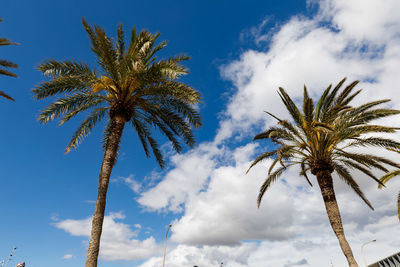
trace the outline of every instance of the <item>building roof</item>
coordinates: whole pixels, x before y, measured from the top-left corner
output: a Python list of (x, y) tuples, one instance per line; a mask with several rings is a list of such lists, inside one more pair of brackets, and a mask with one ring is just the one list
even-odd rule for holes
[(400, 267), (400, 252), (397, 253), (392, 255), (388, 257), (370, 265), (367, 267)]

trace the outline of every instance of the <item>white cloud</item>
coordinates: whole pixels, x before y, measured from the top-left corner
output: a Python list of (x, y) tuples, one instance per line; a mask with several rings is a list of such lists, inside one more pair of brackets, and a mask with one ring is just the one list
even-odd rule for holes
[(142, 189), (142, 184), (134, 179), (134, 174), (133, 176), (132, 174), (127, 177), (120, 177), (111, 179), (111, 182), (118, 183), (118, 182), (122, 182), (126, 184), (134, 193), (139, 193)]
[[(148, 258), (160, 252), (160, 248), (153, 237), (150, 237), (144, 240), (137, 240), (138, 230), (132, 231), (129, 225), (116, 221), (126, 217), (121, 213), (111, 213), (107, 216), (105, 216), (103, 226), (103, 231), (101, 239), (100, 252), (100, 258), (107, 261), (118, 260), (136, 260)], [(58, 228), (63, 230), (74, 236), (82, 236), (89, 237), (90, 233), (91, 223), (92, 217), (81, 220), (76, 220), (70, 219), (62, 220), (54, 224)]]
[[(337, 241), (330, 227), (318, 187), (308, 188), (295, 169), (288, 172), (282, 181), (274, 185), (266, 194), (258, 211), (255, 206), (255, 198), (266, 171), (260, 165), (248, 175), (244, 176), (250, 160), (258, 149), (255, 145), (238, 146), (237, 142), (274, 122), (262, 111), (267, 110), (283, 118), (288, 117), (276, 92), (277, 86), (283, 86), (294, 99), (302, 98), (303, 83), (307, 84), (312, 96), (317, 97), (331, 83), (336, 83), (346, 76), (351, 80), (361, 79), (360, 88), (365, 88), (357, 103), (384, 98), (392, 98), (391, 106), (400, 109), (400, 95), (397, 88), (400, 83), (400, 2), (396, 0), (327, 0), (318, 1), (320, 9), (314, 17), (295, 16), (273, 33), (262, 34), (256, 26), (252, 31), (255, 40), (270, 40), (269, 50), (265, 52), (252, 50), (245, 51), (239, 59), (221, 67), (221, 75), (232, 82), (236, 90), (225, 109), (214, 142), (200, 144), (198, 148), (184, 155), (174, 156), (172, 162), (174, 168), (168, 172), (162, 181), (151, 189), (141, 194), (138, 202), (148, 210), (182, 212), (173, 223), (171, 240), (181, 243), (168, 254), (169, 266), (216, 265), (221, 259), (215, 256), (223, 248), (246, 251), (242, 253), (225, 254), (230, 266), (249, 266), (253, 267), (278, 266), (329, 266), (331, 258), (334, 266), (345, 266), (345, 261)], [(360, 245), (373, 239), (379, 240), (366, 248), (368, 262), (372, 262), (396, 252), (400, 246), (398, 222), (396, 218), (396, 196), (400, 186), (400, 179), (396, 179), (383, 190), (378, 190), (376, 184), (359, 174), (355, 175), (361, 187), (376, 209), (372, 211), (345, 185), (340, 180), (335, 182), (338, 200), (347, 236), (357, 259), (361, 265)], [(142, 267), (160, 266), (160, 258), (150, 258)], [(390, 118), (386, 123), (399, 126), (400, 118)], [(259, 242), (250, 240), (264, 240)], [(241, 255), (238, 259), (234, 255)]]
[(154, 187), (146, 192), (142, 193), (137, 202), (150, 211), (167, 209), (174, 212), (182, 212), (182, 204), (186, 202), (189, 196), (195, 194), (203, 188), (209, 177), (211, 172), (215, 167), (215, 162), (213, 159), (221, 153), (220, 149), (209, 143), (203, 143), (196, 149), (191, 151), (184, 155), (174, 155), (171, 159), (172, 164), (177, 167), (167, 173), (166, 178)]
[[(167, 254), (166, 261), (166, 266), (176, 267), (179, 266), (192, 266), (196, 265), (201, 266), (218, 266), (222, 261), (224, 266), (230, 266), (234, 267), (243, 266), (247, 266), (249, 257), (252, 252), (258, 246), (254, 243), (245, 243), (240, 246), (235, 246), (231, 247), (227, 246), (211, 246), (197, 247), (182, 245), (177, 246), (174, 250)], [(154, 267), (162, 265), (162, 257), (153, 257), (139, 267)]]
[(66, 260), (71, 259), (73, 258), (73, 255), (71, 254), (65, 254), (63, 257), (63, 259), (68, 259)]
[[(222, 166), (214, 169), (211, 175), (207, 190), (191, 196), (185, 204), (185, 215), (173, 223), (171, 239), (175, 242), (196, 245), (237, 245), (242, 240), (254, 240), (261, 239), (280, 240), (289, 238), (294, 236), (292, 226), (294, 220), (293, 213), (293, 206), (289, 196), (280, 194), (277, 190), (272, 191), (268, 197), (275, 200), (279, 205), (265, 200), (260, 209), (257, 209), (256, 200), (258, 189), (264, 178), (264, 168), (259, 168), (248, 176), (244, 174), (249, 165), (248, 157), (252, 155), (255, 148), (255, 144), (250, 144), (232, 151), (234, 160), (233, 166)], [(279, 212), (280, 216), (270, 217), (270, 213), (275, 214)]]
[(288, 263), (283, 266), (285, 267), (299, 266), (304, 265), (309, 265), (307, 260), (305, 259), (301, 259), (301, 260), (294, 262), (288, 261)]

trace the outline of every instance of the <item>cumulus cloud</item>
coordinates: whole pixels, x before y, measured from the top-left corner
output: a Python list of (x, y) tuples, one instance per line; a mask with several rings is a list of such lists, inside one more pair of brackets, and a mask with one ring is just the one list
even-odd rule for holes
[(221, 154), (221, 150), (211, 143), (203, 143), (196, 149), (191, 151), (184, 155), (176, 155), (171, 158), (171, 162), (175, 167), (174, 169), (167, 173), (165, 179), (154, 187), (147, 191), (142, 193), (138, 201), (142, 206), (151, 211), (160, 210), (168, 210), (177, 213), (183, 211), (183, 204), (187, 201), (188, 197), (195, 194), (203, 188), (216, 164), (214, 158)]
[[(264, 177), (264, 168), (260, 167), (250, 175), (245, 176), (245, 171), (249, 164), (248, 157), (252, 155), (255, 148), (255, 144), (251, 144), (231, 150), (233, 157), (233, 166), (222, 166), (215, 168), (210, 176), (210, 181), (207, 186), (207, 190), (191, 196), (185, 204), (185, 214), (180, 219), (173, 222), (172, 235), (172, 240), (181, 243), (196, 245), (237, 245), (243, 240), (254, 240), (263, 239), (278, 240), (287, 239), (294, 236), (292, 225), (294, 220), (293, 213), (294, 209), (289, 196), (280, 194), (277, 190), (272, 191), (269, 198), (277, 200), (279, 205), (269, 201), (264, 202), (261, 209), (257, 209), (256, 203), (257, 191)], [(270, 214), (279, 214), (279, 216), (271, 217)]]
[[(269, 40), (268, 51), (246, 50), (237, 60), (221, 67), (221, 74), (223, 78), (232, 82), (235, 90), (222, 115), (214, 141), (200, 144), (198, 148), (185, 154), (172, 157), (173, 167), (157, 185), (141, 194), (138, 202), (147, 210), (177, 213), (177, 218), (173, 223), (172, 240), (180, 244), (168, 254), (169, 266), (187, 266), (203, 260), (205, 266), (217, 263), (217, 259), (210, 255), (209, 251), (217, 251), (226, 244), (233, 249), (252, 247), (240, 260), (232, 258), (229, 266), (295, 266), (300, 264), (312, 266), (329, 266), (331, 258), (334, 266), (344, 266), (345, 261), (337, 241), (329, 225), (318, 187), (309, 188), (296, 169), (291, 170), (266, 193), (260, 210), (255, 208), (255, 197), (265, 175), (265, 169), (258, 167), (248, 175), (244, 173), (255, 154), (266, 147), (254, 145), (238, 145), (241, 141), (275, 122), (268, 118), (263, 111), (267, 110), (283, 118), (289, 118), (276, 92), (278, 86), (284, 87), (295, 100), (302, 98), (302, 88), (306, 83), (312, 97), (318, 97), (330, 83), (336, 83), (346, 76), (351, 80), (360, 79), (360, 88), (365, 88), (357, 101), (361, 103), (382, 98), (392, 98), (391, 107), (400, 109), (400, 97), (398, 93), (400, 58), (400, 3), (396, 0), (359, 0), (353, 1), (338, 0), (308, 1), (320, 6), (318, 11), (312, 19), (301, 15), (295, 16), (272, 33), (260, 31), (266, 22), (250, 31), (256, 42)], [(394, 179), (385, 190), (377, 190), (376, 184), (360, 174), (354, 175), (375, 208), (372, 212), (344, 183), (336, 179), (335, 186), (346, 233), (357, 260), (361, 259), (359, 249), (362, 244), (373, 239), (379, 240), (368, 248), (368, 261), (372, 262), (396, 252), (396, 248), (400, 247), (398, 222), (396, 218), (396, 197), (400, 183), (400, 179)], [(148, 267), (160, 265), (160, 258), (153, 257), (141, 266)], [(397, 126), (400, 122), (400, 118), (392, 118), (383, 122)], [(400, 159), (393, 155), (394, 160)]]
[[(107, 261), (118, 260), (138, 260), (148, 258), (151, 256), (160, 252), (160, 248), (156, 243), (155, 239), (152, 237), (142, 240), (137, 240), (138, 230), (134, 231), (131, 229), (129, 225), (116, 221), (125, 218), (125, 215), (121, 213), (111, 213), (104, 218), (103, 231), (101, 239), (100, 254), (100, 258)], [(54, 224), (57, 228), (62, 229), (70, 234), (74, 236), (82, 236), (89, 237), (90, 233), (92, 217), (81, 220), (68, 219), (59, 221)]]

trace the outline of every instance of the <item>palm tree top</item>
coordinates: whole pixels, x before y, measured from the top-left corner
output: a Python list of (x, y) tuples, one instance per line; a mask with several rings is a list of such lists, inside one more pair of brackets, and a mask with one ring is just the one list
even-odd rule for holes
[(248, 171), (254, 166), (265, 159), (272, 158), (272, 163), (268, 171), (268, 177), (260, 190), (257, 202), (259, 207), (263, 195), (270, 185), (278, 179), (286, 168), (295, 165), (300, 165), (300, 175), (304, 177), (311, 186), (312, 184), (307, 174), (309, 172), (315, 175), (320, 171), (328, 170), (330, 173), (334, 172), (372, 209), (372, 205), (367, 199), (349, 169), (355, 169), (375, 180), (378, 184), (382, 184), (371, 170), (376, 169), (385, 172), (389, 172), (388, 167), (400, 168), (399, 164), (388, 158), (371, 154), (356, 151), (355, 148), (366, 147), (377, 147), (400, 153), (400, 143), (392, 139), (379, 136), (380, 133), (395, 133), (399, 128), (374, 124), (370, 123), (377, 119), (399, 114), (399, 110), (377, 107), (390, 101), (389, 99), (380, 100), (366, 103), (359, 106), (352, 106), (351, 102), (362, 90), (353, 90), (359, 82), (355, 81), (340, 90), (347, 78), (343, 78), (333, 89), (331, 84), (324, 92), (316, 104), (309, 95), (305, 85), (304, 90), (302, 107), (300, 110), (283, 88), (279, 88), (278, 93), (293, 121), (283, 120), (268, 112), (266, 112), (278, 121), (278, 126), (272, 126), (267, 130), (255, 136), (253, 140), (270, 139), (275, 144), (276, 149), (263, 153), (253, 161)]
[(157, 42), (160, 33), (153, 34), (145, 30), (138, 33), (135, 28), (132, 29), (129, 44), (125, 44), (125, 34), (122, 23), (118, 26), (116, 40), (110, 38), (102, 27), (96, 26), (91, 27), (83, 18), (82, 22), (91, 42), (91, 49), (96, 59), (96, 67), (92, 68), (87, 64), (80, 61), (72, 60), (59, 61), (51, 59), (39, 64), (38, 69), (49, 79), (33, 89), (34, 99), (42, 99), (57, 96), (57, 100), (40, 112), (39, 121), (45, 123), (60, 118), (60, 126), (82, 112), (89, 112), (88, 116), (76, 131), (67, 147), (66, 152), (76, 148), (98, 122), (107, 116), (108, 122), (104, 134), (103, 145), (107, 144), (109, 133), (110, 121), (117, 117), (121, 118), (126, 122), (130, 122), (137, 133), (147, 156), (149, 156), (149, 145), (161, 167), (165, 165), (158, 144), (152, 136), (152, 128), (157, 128), (172, 142), (174, 149), (178, 152), (182, 151), (181, 141), (191, 147), (195, 144), (191, 126), (196, 127), (202, 126), (200, 116), (194, 105), (200, 102), (200, 95), (198, 91), (178, 79), (188, 73), (188, 69), (180, 63), (190, 58), (184, 55), (179, 55), (164, 59), (159, 59), (155, 54), (167, 45), (166, 41)]

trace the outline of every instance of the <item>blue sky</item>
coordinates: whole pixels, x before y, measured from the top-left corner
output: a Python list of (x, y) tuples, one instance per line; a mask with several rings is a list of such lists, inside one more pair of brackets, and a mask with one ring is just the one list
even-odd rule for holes
[[(84, 263), (86, 248), (86, 221), (92, 215), (97, 191), (98, 172), (102, 158), (100, 142), (102, 127), (98, 127), (77, 150), (64, 156), (63, 151), (79, 121), (72, 121), (58, 128), (56, 123), (41, 126), (36, 120), (38, 112), (47, 103), (33, 101), (31, 89), (43, 79), (34, 67), (45, 59), (78, 59), (94, 64), (94, 59), (89, 48), (89, 41), (80, 20), (84, 16), (89, 23), (103, 26), (110, 35), (114, 36), (117, 24), (122, 22), (127, 32), (133, 27), (161, 32), (160, 40), (170, 41), (160, 56), (168, 56), (183, 53), (193, 58), (186, 63), (192, 72), (183, 79), (201, 92), (203, 101), (200, 107), (204, 126), (196, 132), (199, 147), (180, 156), (170, 153), (167, 145), (163, 147), (171, 160), (166, 171), (161, 171), (153, 158), (146, 159), (135, 135), (127, 128), (123, 138), (120, 157), (113, 171), (107, 202), (108, 233), (104, 245), (101, 266), (159, 266), (163, 239), (167, 224), (173, 223), (167, 263), (171, 266), (214, 266), (222, 259), (229, 266), (327, 266), (330, 262), (317, 248), (322, 246), (338, 266), (344, 266), (341, 254), (326, 219), (318, 191), (307, 187), (290, 176), (276, 187), (260, 210), (255, 209), (255, 197), (263, 176), (262, 168), (245, 178), (243, 174), (259, 146), (249, 142), (254, 133), (272, 122), (263, 117), (263, 109), (284, 114), (275, 92), (277, 86), (284, 86), (296, 97), (300, 97), (302, 85), (307, 83), (315, 97), (330, 83), (335, 83), (345, 76), (362, 81), (361, 86), (367, 89), (361, 100), (390, 97), (396, 107), (400, 97), (396, 95), (400, 54), (399, 28), (400, 22), (400, 5), (394, 0), (345, 3), (341, 0), (309, 1), (159, 1), (63, 1), (9, 1), (1, 4), (0, 36), (19, 42), (19, 46), (1, 47), (1, 57), (19, 64), (18, 78), (0, 77), (1, 88), (15, 98), (16, 102), (1, 100), (2, 143), (0, 157), (0, 211), (0, 259), (5, 258), (14, 245), (18, 247), (14, 262), (25, 261), (31, 267), (64, 266), (78, 266)], [(386, 192), (378, 192), (373, 184), (365, 181), (364, 187), (379, 208), (372, 214), (342, 184), (337, 185), (346, 228), (351, 229), (350, 241), (360, 262), (359, 245), (380, 236), (381, 241), (370, 255), (372, 261), (389, 255), (400, 243), (389, 238), (400, 234), (395, 219), (394, 196), (400, 184), (395, 182)], [(312, 235), (316, 228), (324, 233), (319, 236)], [(293, 258), (283, 257), (290, 252)]]

